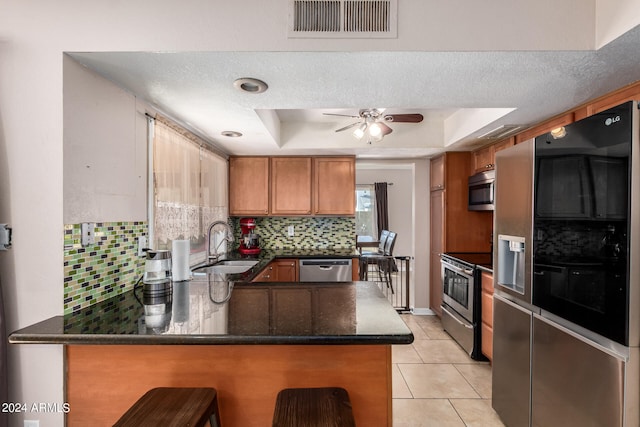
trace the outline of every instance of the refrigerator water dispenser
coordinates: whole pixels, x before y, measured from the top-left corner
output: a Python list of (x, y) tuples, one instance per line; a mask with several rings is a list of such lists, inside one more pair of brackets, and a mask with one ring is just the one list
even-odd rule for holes
[(525, 238), (516, 236), (498, 235), (498, 262), (497, 281), (498, 285), (502, 286), (524, 295), (525, 291)]

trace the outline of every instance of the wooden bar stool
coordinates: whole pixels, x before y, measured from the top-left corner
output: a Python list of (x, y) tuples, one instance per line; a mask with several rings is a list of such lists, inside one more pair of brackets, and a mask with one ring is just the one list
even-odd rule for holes
[(211, 427), (221, 427), (217, 399), (216, 389), (212, 388), (154, 388), (146, 393), (115, 423), (113, 427), (155, 427), (159, 426), (168, 427), (204, 427), (209, 420)]
[(342, 388), (297, 388), (281, 390), (278, 394), (276, 402), (272, 426), (277, 427), (355, 427), (355, 421), (353, 416), (351, 404), (347, 391)]

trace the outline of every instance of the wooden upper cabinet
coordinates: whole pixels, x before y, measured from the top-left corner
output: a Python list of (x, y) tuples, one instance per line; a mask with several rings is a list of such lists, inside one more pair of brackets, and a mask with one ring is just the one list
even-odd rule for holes
[(511, 137), (500, 141), (486, 147), (481, 148), (473, 153), (472, 166), (472, 174), (495, 169), (495, 154), (502, 150), (510, 147), (515, 144), (515, 138)]
[(311, 214), (312, 208), (312, 159), (309, 157), (273, 157), (271, 160), (271, 214), (276, 215), (307, 215)]
[(269, 158), (265, 157), (231, 157), (229, 160), (229, 207), (230, 215), (250, 215), (254, 216), (267, 215), (269, 212)]
[(355, 157), (317, 157), (313, 158), (314, 170), (314, 214), (323, 215), (355, 215)]
[(473, 153), (473, 169), (474, 173), (490, 170), (494, 169), (494, 153), (493, 146), (488, 146), (478, 150)]
[(430, 173), (430, 187), (431, 191), (439, 190), (444, 189), (445, 179), (445, 175), (444, 177), (445, 170), (444, 166), (445, 162), (445, 157), (446, 156), (442, 155), (431, 160)]
[(332, 215), (351, 216), (355, 215), (355, 157), (292, 157), (230, 157), (229, 162), (229, 200), (231, 216), (306, 215)]

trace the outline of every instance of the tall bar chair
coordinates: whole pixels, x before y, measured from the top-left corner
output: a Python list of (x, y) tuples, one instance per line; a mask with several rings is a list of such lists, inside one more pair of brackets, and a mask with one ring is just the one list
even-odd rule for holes
[(379, 255), (384, 255), (385, 247), (390, 232), (387, 230), (382, 230), (380, 234), (378, 247), (376, 251), (362, 251), (362, 252), (359, 258), (359, 280), (368, 280), (368, 272), (369, 264), (375, 264), (374, 260), (369, 257)]

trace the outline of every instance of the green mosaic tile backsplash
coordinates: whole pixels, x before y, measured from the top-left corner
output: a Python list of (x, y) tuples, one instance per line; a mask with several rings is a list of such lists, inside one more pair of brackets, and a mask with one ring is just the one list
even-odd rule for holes
[[(133, 287), (144, 271), (144, 257), (137, 257), (137, 242), (139, 237), (148, 235), (148, 222), (111, 222), (109, 223), (96, 223), (95, 234), (95, 244), (82, 248), (80, 224), (69, 224), (64, 226), (64, 313), (69, 314), (126, 292)], [(257, 219), (256, 233), (260, 235), (261, 248), (269, 249), (351, 249), (355, 247), (355, 219), (336, 217), (270, 217)], [(231, 223), (234, 228), (238, 243), (240, 234), (239, 218), (232, 218)], [(294, 226), (294, 236), (290, 237), (287, 232), (289, 226)]]
[(146, 222), (111, 222), (109, 223), (96, 223), (95, 232), (95, 243), (82, 248), (81, 241), (80, 224), (70, 224), (64, 226), (64, 313), (68, 314), (97, 303), (130, 290), (144, 272), (144, 257), (137, 257), (137, 244), (139, 236), (148, 236), (148, 226)]
[[(351, 217), (268, 217), (262, 218), (257, 217), (255, 233), (260, 236), (260, 247), (267, 249), (310, 249), (355, 248), (355, 237), (356, 233), (355, 218)], [(239, 218), (232, 218), (231, 223), (235, 231), (236, 242), (240, 241), (240, 233)], [(290, 237), (287, 232), (289, 226), (294, 226), (294, 236)]]

